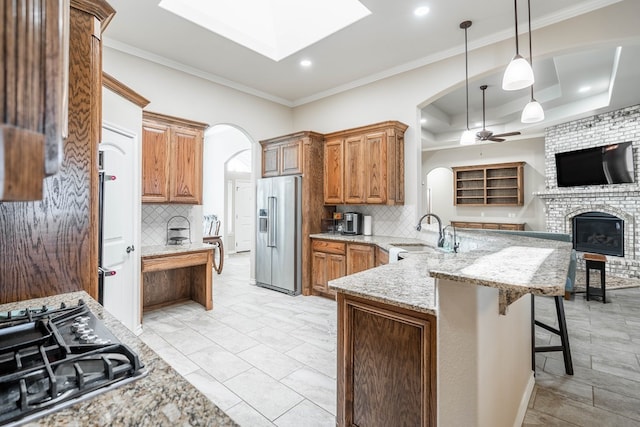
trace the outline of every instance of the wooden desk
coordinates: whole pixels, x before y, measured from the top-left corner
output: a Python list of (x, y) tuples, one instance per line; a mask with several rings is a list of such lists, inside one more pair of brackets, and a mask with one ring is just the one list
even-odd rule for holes
[(157, 255), (142, 256), (142, 262), (141, 313), (188, 300), (193, 300), (204, 306), (206, 310), (211, 310), (213, 306), (212, 295), (212, 282), (213, 250), (209, 248), (191, 250)]

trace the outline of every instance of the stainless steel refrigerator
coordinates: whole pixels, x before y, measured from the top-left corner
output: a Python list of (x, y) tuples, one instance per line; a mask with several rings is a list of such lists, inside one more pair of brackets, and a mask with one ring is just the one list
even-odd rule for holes
[(256, 279), (257, 285), (293, 295), (301, 294), (301, 176), (284, 176), (280, 177), (258, 179), (257, 184), (257, 193), (256, 197), (257, 209), (256, 254)]

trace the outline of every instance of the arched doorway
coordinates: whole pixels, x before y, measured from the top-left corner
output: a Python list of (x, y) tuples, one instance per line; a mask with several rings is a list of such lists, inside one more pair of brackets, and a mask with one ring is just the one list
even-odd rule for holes
[[(235, 192), (234, 181), (240, 181), (244, 189), (248, 187), (253, 188), (251, 181), (252, 149), (252, 141), (243, 130), (235, 126), (226, 124), (219, 124), (209, 128), (205, 133), (203, 175), (203, 216), (214, 215), (221, 221), (220, 231), (227, 253), (234, 252), (236, 247), (235, 234)], [(250, 224), (248, 232), (252, 233), (252, 228)], [(246, 211), (253, 212), (252, 207)], [(248, 190), (249, 195), (254, 191)]]

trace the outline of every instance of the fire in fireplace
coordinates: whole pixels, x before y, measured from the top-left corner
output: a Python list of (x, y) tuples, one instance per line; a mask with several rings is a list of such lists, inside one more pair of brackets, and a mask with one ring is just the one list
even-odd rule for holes
[(573, 245), (575, 250), (583, 252), (596, 253), (624, 257), (624, 220), (615, 216), (601, 212), (587, 212), (573, 217)]

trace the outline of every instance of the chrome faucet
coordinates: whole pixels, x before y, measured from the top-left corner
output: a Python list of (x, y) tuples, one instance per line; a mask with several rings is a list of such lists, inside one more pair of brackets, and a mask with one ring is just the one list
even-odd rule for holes
[(453, 231), (453, 237), (452, 248), (454, 253), (457, 253), (459, 248), (459, 242), (457, 241), (456, 232), (456, 227), (450, 224), (443, 228), (443, 233), (445, 237), (445, 241), (446, 239), (446, 232), (447, 228), (451, 228)]
[(441, 219), (435, 214), (431, 213), (426, 213), (428, 214), (423, 215), (419, 221), (416, 227), (416, 231), (420, 231), (422, 227), (421, 226), (423, 220), (427, 217), (431, 217), (435, 218), (438, 223), (438, 230), (439, 234), (438, 238), (437, 247), (443, 247), (444, 245), (444, 237)]

